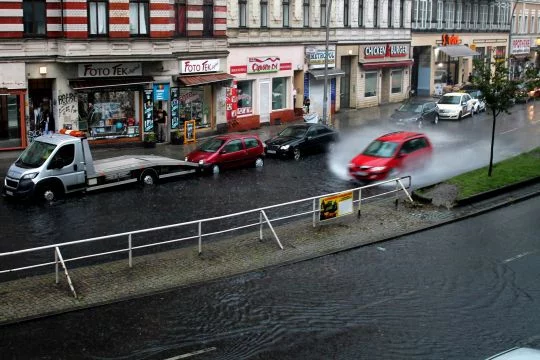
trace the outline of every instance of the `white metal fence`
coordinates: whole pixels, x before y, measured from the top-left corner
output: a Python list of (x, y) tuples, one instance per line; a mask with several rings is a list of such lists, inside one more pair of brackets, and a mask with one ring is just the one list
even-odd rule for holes
[[(362, 203), (370, 199), (391, 195), (395, 195), (395, 203), (397, 208), (400, 193), (405, 194), (409, 201), (413, 202), (408, 190), (411, 186), (411, 176), (405, 176), (343, 191), (316, 196), (288, 202), (225, 215), (180, 223), (85, 239), (19, 250), (10, 252), (0, 253), (0, 260), (19, 255), (51, 250), (54, 260), (36, 264), (14, 267), (7, 269), (0, 269), (0, 274), (26, 270), (54, 265), (55, 271), (56, 283), (59, 283), (59, 267), (62, 266), (73, 295), (77, 297), (75, 289), (71, 281), (66, 264), (70, 262), (127, 252), (129, 268), (133, 267), (133, 251), (140, 249), (169, 244), (196, 240), (198, 244), (198, 253), (202, 253), (203, 238), (259, 226), (259, 239), (263, 240), (263, 230), (264, 224), (268, 225), (279, 248), (283, 249), (282, 244), (274, 228), (275, 223), (289, 219), (311, 215), (313, 228), (319, 223), (320, 205), (319, 199), (352, 192), (353, 196), (353, 209), (355, 205), (359, 216), (362, 208)], [(78, 256), (64, 259), (61, 250), (83, 244), (93, 243), (118, 238), (123, 238), (127, 240), (127, 247), (114, 250)], [(134, 235), (153, 233), (162, 230), (184, 228), (193, 225), (197, 227), (196, 234), (178, 238), (144, 244), (134, 245), (133, 240)], [(215, 231), (203, 232), (203, 224), (218, 220), (236, 218), (248, 214), (259, 214), (259, 221), (248, 223)], [(292, 205), (295, 209), (292, 214), (282, 214), (272, 218), (267, 217), (270, 210), (280, 210)], [(364, 197), (362, 192), (369, 188), (381, 189), (380, 193)], [(298, 210), (303, 205), (305, 209)], [(309, 210), (305, 208), (309, 205)]]

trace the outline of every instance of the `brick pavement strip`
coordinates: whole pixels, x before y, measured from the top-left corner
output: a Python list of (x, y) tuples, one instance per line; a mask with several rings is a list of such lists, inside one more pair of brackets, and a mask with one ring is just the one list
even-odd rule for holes
[(236, 236), (229, 236), (203, 243), (203, 252), (199, 256), (196, 240), (189, 246), (150, 255), (133, 256), (133, 268), (129, 268), (127, 259), (112, 262), (69, 269), (69, 273), (79, 298), (73, 298), (66, 279), (62, 272), (59, 285), (55, 284), (54, 273), (5, 282), (0, 286), (0, 325), (110, 303), (190, 285), (201, 283), (269, 267), (292, 263), (364, 245), (421, 229), (444, 221), (445, 217), (426, 215), (450, 211), (427, 206), (413, 207), (402, 201), (396, 211), (393, 200), (386, 200), (362, 206), (362, 217), (358, 218), (355, 214), (329, 221), (313, 228), (310, 216), (274, 227), (285, 249), (280, 249), (267, 225), (264, 226), (263, 241), (258, 240), (258, 230)]

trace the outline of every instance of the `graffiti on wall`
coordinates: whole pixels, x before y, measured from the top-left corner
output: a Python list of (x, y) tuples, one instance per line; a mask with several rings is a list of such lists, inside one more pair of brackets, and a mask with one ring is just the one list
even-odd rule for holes
[(59, 91), (57, 99), (57, 104), (59, 116), (59, 122), (62, 127), (68, 128), (77, 122), (78, 116), (78, 99), (76, 93), (60, 93)]

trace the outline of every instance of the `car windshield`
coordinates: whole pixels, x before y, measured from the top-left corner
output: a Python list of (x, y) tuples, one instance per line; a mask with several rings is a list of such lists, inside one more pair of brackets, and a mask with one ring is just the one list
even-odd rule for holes
[(401, 105), (398, 111), (403, 112), (408, 112), (421, 113), (422, 111), (422, 104), (414, 103), (406, 103), (402, 105)]
[(278, 134), (279, 136), (288, 137), (303, 138), (307, 130), (306, 128), (300, 127), (288, 127)]
[(477, 99), (480, 97), (480, 92), (477, 90), (468, 90), (470, 91), (466, 91), (472, 98)]
[(440, 104), (460, 104), (460, 101), (461, 97), (459, 96), (443, 96), (439, 101)]
[(389, 158), (393, 156), (399, 144), (395, 142), (375, 140), (367, 147), (363, 153), (364, 155)]
[(225, 141), (224, 139), (218, 138), (213, 138), (209, 140), (208, 140), (200, 145), (199, 148), (200, 151), (209, 152), (215, 152), (222, 146)]
[(37, 168), (41, 166), (48, 158), (57, 146), (55, 144), (51, 144), (39, 141), (33, 141), (23, 152), (18, 159), (15, 164), (20, 167), (29, 168)]

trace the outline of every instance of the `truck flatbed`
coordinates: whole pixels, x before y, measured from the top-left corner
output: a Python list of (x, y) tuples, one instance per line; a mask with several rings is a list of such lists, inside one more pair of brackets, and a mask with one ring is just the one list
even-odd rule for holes
[(153, 167), (172, 166), (181, 168), (185, 166), (184, 170), (192, 169), (194, 171), (200, 166), (195, 163), (178, 160), (161, 156), (149, 155), (130, 155), (128, 156), (121, 156), (99, 160), (94, 160), (93, 164), (96, 173), (96, 177), (101, 176), (115, 176), (120, 173), (149, 168)]

